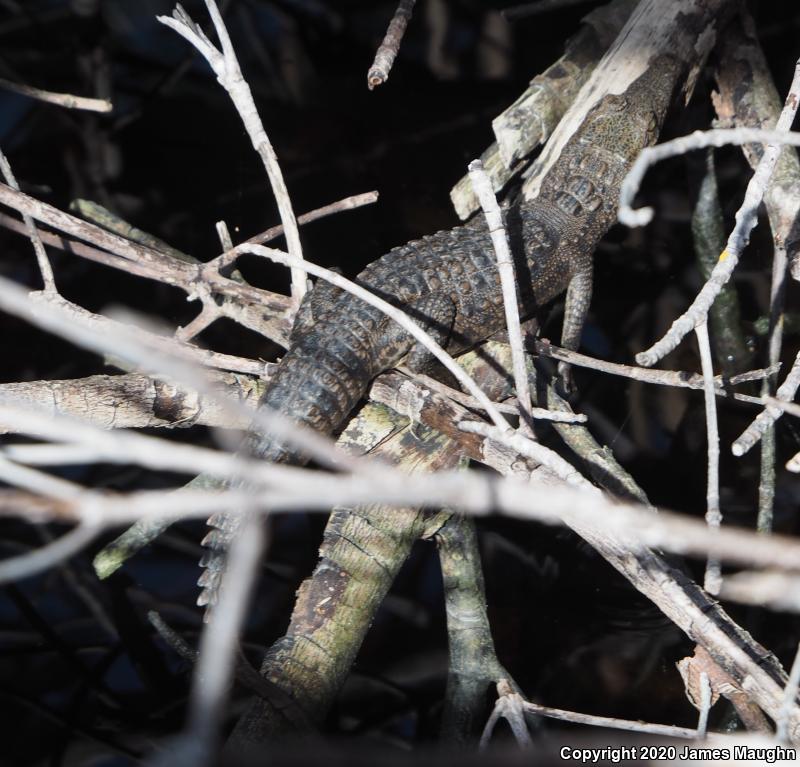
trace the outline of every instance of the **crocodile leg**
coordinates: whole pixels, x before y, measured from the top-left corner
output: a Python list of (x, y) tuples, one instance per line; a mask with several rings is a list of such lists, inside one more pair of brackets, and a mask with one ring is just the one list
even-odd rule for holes
[[(578, 347), (590, 304), (592, 294), (593, 276), (593, 264), (590, 260), (587, 265), (577, 271), (570, 280), (567, 290), (561, 341), (561, 345), (566, 349), (576, 351)], [(558, 365), (558, 371), (568, 392), (573, 388), (570, 364), (561, 361)]]

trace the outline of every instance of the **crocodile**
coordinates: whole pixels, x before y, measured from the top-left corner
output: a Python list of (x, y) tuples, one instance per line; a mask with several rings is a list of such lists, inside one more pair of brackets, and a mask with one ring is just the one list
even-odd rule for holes
[[(593, 107), (544, 178), (537, 198), (505, 209), (504, 218), (515, 262), (520, 314), (528, 316), (566, 290), (567, 305), (561, 344), (572, 349), (577, 348), (591, 293), (593, 252), (598, 242), (615, 221), (619, 189), (625, 175), (642, 148), (655, 142), (682, 70), (678, 58), (660, 54), (622, 94), (607, 94)], [(259, 404), (323, 433), (334, 434), (365, 394), (370, 381), (381, 372), (402, 363), (411, 370), (426, 370), (433, 360), (427, 350), (378, 309), (325, 282), (319, 282), (302, 302), (291, 334), (289, 350), (279, 364)], [(504, 327), (505, 316), (495, 255), (483, 216), (479, 214), (462, 226), (429, 235), (395, 248), (365, 268), (354, 281), (404, 310), (453, 355), (477, 344)], [(207, 521), (212, 530), (205, 536), (198, 604), (211, 607), (216, 604), (228, 546), (241, 523), (241, 514), (220, 511)], [(246, 449), (253, 455), (272, 462), (303, 463), (305, 458), (269, 435), (250, 435)]]

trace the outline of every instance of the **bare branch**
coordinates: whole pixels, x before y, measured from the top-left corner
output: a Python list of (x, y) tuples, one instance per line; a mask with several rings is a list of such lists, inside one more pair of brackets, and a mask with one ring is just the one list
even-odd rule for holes
[(279, 163), (273, 147), (261, 122), (250, 88), (242, 74), (236, 54), (223, 20), (214, 0), (206, 0), (206, 5), (218, 36), (222, 50), (216, 49), (201, 30), (179, 5), (173, 13), (173, 17), (158, 16), (158, 20), (182, 36), (200, 52), (209, 64), (221, 85), (226, 89), (244, 124), (255, 150), (261, 158), (270, 181), (277, 204), (289, 252), (295, 261), (292, 270), (292, 296), (295, 303), (299, 303), (306, 291), (306, 277), (302, 264), (303, 258), (297, 223)]
[[(739, 456), (744, 455), (760, 438), (774, 422), (783, 415), (784, 410), (774, 405), (768, 405), (734, 442), (732, 446), (733, 455)], [(792, 367), (786, 378), (776, 392), (775, 399), (787, 403), (792, 401), (800, 384), (800, 354), (798, 354)]]
[(110, 100), (78, 96), (72, 94), (52, 92), (0, 78), (0, 88), (15, 93), (33, 98), (40, 101), (57, 105), (65, 108), (104, 113), (112, 112), (113, 107)]
[[(29, 238), (34, 249), (42, 279), (45, 292), (50, 294), (57, 293), (52, 267), (35, 224), (31, 216), (23, 213), (23, 221)], [(0, 151), (0, 170), (7, 184), (15, 190), (19, 192), (19, 186), (4, 152)]]
[(389, 24), (384, 38), (376, 53), (373, 63), (370, 68), (367, 76), (368, 88), (372, 90), (387, 80), (397, 54), (408, 24), (411, 18), (416, 0), (399, 0), (398, 6)]
[[(711, 529), (720, 527), (722, 520), (719, 499), (719, 435), (713, 374), (713, 364), (707, 323), (702, 323), (695, 328), (700, 355), (703, 374), (707, 441), (707, 487), (706, 496), (707, 502), (706, 521)], [(711, 594), (718, 594), (721, 580), (720, 563), (716, 560), (710, 558), (706, 565), (704, 588)]]
[(469, 163), (469, 173), (475, 195), (478, 199), (486, 217), (487, 226), (496, 254), (504, 305), (506, 323), (511, 351), (514, 380), (523, 427), (530, 435), (532, 423), (530, 390), (519, 314), (519, 303), (516, 282), (509, 244), (503, 223), (502, 214), (492, 189), (491, 184), (479, 159)]
[(625, 179), (620, 194), (619, 220), (630, 226), (639, 226), (648, 223), (652, 217), (652, 210), (646, 207), (634, 212), (631, 204), (645, 170), (652, 163), (696, 149), (729, 144), (751, 143), (755, 141), (770, 142), (748, 186), (744, 200), (736, 216), (736, 224), (728, 239), (727, 245), (710, 277), (689, 309), (673, 323), (667, 334), (649, 349), (635, 357), (640, 365), (650, 367), (675, 348), (696, 325), (704, 321), (710, 307), (722, 287), (729, 279), (757, 221), (758, 207), (763, 197), (765, 188), (780, 153), (780, 147), (785, 143), (800, 146), (800, 135), (787, 133), (797, 111), (800, 86), (800, 64), (798, 64), (790, 92), (775, 131), (764, 131), (753, 129), (739, 129), (698, 132), (657, 146), (644, 149)]

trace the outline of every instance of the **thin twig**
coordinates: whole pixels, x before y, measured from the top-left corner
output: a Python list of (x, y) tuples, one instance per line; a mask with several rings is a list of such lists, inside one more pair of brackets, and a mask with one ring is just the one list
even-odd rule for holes
[(302, 264), (303, 258), (297, 223), (280, 166), (273, 147), (262, 124), (249, 86), (244, 78), (233, 46), (221, 15), (214, 0), (204, 0), (218, 37), (221, 49), (216, 49), (201, 29), (179, 5), (175, 8), (172, 17), (158, 16), (156, 20), (177, 32), (200, 52), (209, 64), (221, 85), (226, 89), (244, 124), (254, 148), (261, 158), (270, 181), (277, 204), (286, 239), (288, 251), (296, 262), (291, 269), (292, 281), (292, 297), (298, 304), (306, 292), (306, 277)]
[(757, 141), (769, 143), (759, 164), (748, 185), (743, 203), (736, 215), (736, 223), (728, 239), (727, 245), (711, 275), (689, 309), (674, 322), (667, 334), (649, 349), (636, 355), (638, 364), (650, 367), (673, 350), (695, 325), (703, 321), (722, 286), (727, 283), (757, 221), (758, 208), (763, 197), (764, 191), (783, 144), (800, 145), (800, 134), (788, 133), (798, 106), (798, 90), (800, 86), (800, 65), (798, 65), (790, 92), (775, 131), (764, 131), (753, 129), (722, 129), (695, 133), (657, 146), (644, 149), (623, 182), (620, 194), (619, 221), (630, 226), (646, 225), (652, 218), (652, 208), (632, 209), (631, 204), (647, 167), (656, 162), (694, 149), (731, 144), (751, 143)]
[[(482, 406), (476, 399), (441, 382), (427, 375), (420, 373), (414, 373), (410, 376), (419, 383), (468, 408), (479, 410), (483, 410)], [(534, 407), (530, 410), (531, 417), (535, 420), (542, 420), (560, 423), (581, 424), (586, 423), (588, 419), (585, 414)], [(513, 402), (513, 397), (503, 402), (494, 402), (496, 408), (502, 413), (513, 415), (519, 414), (519, 407), (508, 402)], [(2, 385), (0, 385), (0, 392), (2, 392)]]
[[(337, 213), (376, 203), (380, 194), (376, 191), (369, 192), (350, 196), (300, 215), (297, 219), (298, 224), (303, 225)], [(245, 243), (250, 244), (264, 244), (282, 235), (284, 230), (283, 225), (279, 224), (249, 238)], [(227, 250), (208, 263), (214, 263), (218, 269), (223, 269), (237, 259), (238, 255), (234, 250)]]
[[(586, 355), (554, 346), (548, 342), (537, 340), (535, 344), (536, 353), (548, 357), (582, 367), (650, 384), (700, 390), (704, 389), (704, 381), (702, 375), (681, 371), (655, 370), (609, 362), (590, 357)], [(715, 396), (732, 398), (739, 401), (763, 406), (763, 400), (758, 397), (729, 392), (726, 387), (757, 380), (762, 380), (771, 373), (777, 372), (777, 369), (760, 369), (730, 377), (714, 376)]]
[[(735, 456), (742, 456), (756, 443), (772, 424), (783, 415), (784, 409), (769, 404), (732, 444), (732, 451)], [(786, 378), (777, 391), (774, 400), (791, 403), (800, 384), (800, 352)]]
[(193, 678), (189, 709), (188, 736), (204, 746), (200, 750), (204, 755), (201, 764), (210, 762), (219, 739), (227, 693), (234, 676), (238, 638), (254, 583), (265, 538), (263, 521), (259, 515), (244, 514), (241, 529), (232, 541), (228, 559), (229, 564), (223, 576), (220, 588), (221, 598), (214, 608), (214, 619), (206, 623), (201, 636), (198, 659)]
[[(95, 522), (83, 521), (77, 526), (52, 542), (27, 553), (0, 561), (0, 583), (6, 583), (12, 581), (18, 581), (48, 570), (84, 549), (101, 533), (103, 528), (99, 520), (99, 514), (95, 514)], [(85, 519), (90, 515), (86, 514)]]
[(509, 446), (519, 453), (536, 461), (549, 469), (567, 484), (585, 491), (599, 495), (599, 491), (590, 483), (568, 462), (552, 450), (528, 438), (519, 432), (503, 431), (484, 423), (475, 421), (464, 421), (459, 424), (459, 429), (468, 433), (475, 433)]
[[(108, 252), (58, 238), (52, 243), (65, 250), (123, 271), (183, 289), (191, 298), (202, 292), (219, 294), (224, 297), (220, 310), (228, 317), (286, 346), (289, 333), (291, 298), (239, 283), (223, 276), (215, 269), (202, 270), (202, 266), (190, 264), (132, 241), (75, 217), (0, 183), (0, 202), (81, 240), (92, 243)], [(11, 228), (18, 229), (6, 223), (7, 217), (2, 217), (2, 224)], [(53, 235), (46, 235), (49, 242)]]
[[(53, 271), (48, 257), (34, 221), (30, 215), (23, 213), (23, 220), (27, 234), (33, 246), (42, 279), (45, 292), (52, 294), (57, 293)], [(0, 151), (0, 170), (7, 184), (16, 191), (20, 191), (19, 186), (4, 152)]]
[[(769, 320), (768, 363), (772, 367), (780, 361), (783, 337), (785, 292), (788, 264), (787, 248), (778, 237), (774, 235), (773, 261), (770, 291)], [(757, 529), (761, 532), (770, 532), (772, 528), (775, 487), (776, 438), (774, 422), (762, 434), (760, 457), (759, 503)], [(769, 397), (775, 393), (776, 383), (776, 374), (764, 379), (760, 391), (762, 398)]]
[(777, 722), (775, 737), (779, 742), (786, 742), (788, 738), (788, 726), (790, 714), (795, 705), (800, 684), (800, 644), (798, 646), (784, 692), (784, 698)]
[(699, 741), (705, 739), (707, 735), (708, 715), (711, 707), (712, 695), (712, 690), (707, 672), (701, 672), (700, 677), (700, 693), (701, 695), (697, 729), (696, 730), (696, 737)]
[(722, 584), (720, 598), (744, 604), (754, 605), (760, 608), (767, 608), (777, 611), (800, 613), (800, 576), (795, 572), (782, 572), (770, 569), (760, 571), (744, 570), (726, 576)]
[(512, 368), (524, 434), (532, 434), (531, 400), (524, 347), (519, 314), (519, 305), (516, 282), (509, 244), (503, 222), (502, 213), (480, 160), (475, 160), (469, 163), (468, 169), (474, 192), (479, 201), (487, 222), (487, 226), (496, 255), (504, 306), (506, 325), (512, 358)]
[(524, 705), (525, 710), (533, 715), (546, 717), (569, 722), (597, 727), (647, 733), (658, 736), (692, 739), (696, 738), (696, 730), (687, 728), (591, 715), (544, 706), (527, 700)]
[(530, 747), (532, 741), (524, 717), (524, 710), (525, 702), (521, 695), (513, 689), (506, 680), (502, 680), (497, 683), (498, 697), (492, 712), (484, 728), (479, 745), (482, 750), (486, 749), (496, 724), (501, 718), (506, 720), (518, 745), (523, 748)]
[[(707, 506), (705, 518), (710, 529), (720, 528), (722, 520), (719, 499), (719, 436), (713, 375), (713, 364), (707, 323), (703, 322), (695, 328), (698, 344), (704, 380), (704, 393), (707, 439), (707, 485), (706, 498)], [(721, 577), (720, 562), (710, 557), (706, 564), (704, 587), (708, 593), (715, 594), (719, 592)]]
[(112, 354), (159, 376), (182, 382), (218, 403), (234, 415), (249, 414), (252, 419), (252, 430), (267, 432), (326, 465), (339, 467), (352, 466), (359, 460), (344, 451), (335, 449), (330, 441), (311, 429), (300, 428), (296, 422), (275, 411), (268, 411), (263, 408), (254, 412), (204, 380), (201, 369), (148, 343), (138, 330), (118, 323), (104, 328), (105, 333), (98, 333), (95, 324), (64, 302), (49, 300), (41, 301), (41, 294), (28, 294), (13, 282), (0, 277), (0, 308), (24, 318), (35, 325), (101, 354)]
[(416, 0), (399, 0), (398, 6), (389, 24), (384, 38), (376, 53), (374, 60), (368, 72), (367, 80), (370, 91), (382, 84), (387, 80), (397, 54), (408, 24), (411, 18)]
[(31, 86), (12, 82), (0, 77), (0, 88), (12, 92), (66, 108), (103, 113), (111, 112), (113, 108), (111, 100), (78, 96), (71, 94), (48, 91)]

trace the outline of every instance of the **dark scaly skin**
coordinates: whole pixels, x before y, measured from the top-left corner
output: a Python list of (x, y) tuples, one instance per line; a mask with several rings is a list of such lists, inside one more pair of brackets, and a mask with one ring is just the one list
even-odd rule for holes
[[(675, 59), (662, 55), (621, 95), (607, 95), (594, 107), (543, 180), (538, 198), (505, 212), (506, 226), (515, 260), (520, 310), (524, 317), (568, 289), (568, 298), (562, 344), (576, 348), (590, 298), (592, 258), (596, 245), (615, 220), (620, 184), (640, 150), (656, 140), (680, 70)], [(375, 375), (402, 362), (413, 369), (422, 369), (432, 360), (411, 337), (375, 308), (327, 284), (316, 287), (301, 306), (288, 349), (260, 403), (326, 435), (336, 431), (363, 396)], [(452, 354), (484, 340), (504, 327), (504, 313), (495, 253), (482, 215), (463, 226), (445, 230), (395, 248), (363, 270), (356, 281), (406, 311)], [(208, 522), (213, 529), (202, 542), (209, 548), (200, 565), (206, 568), (199, 581), (203, 589), (197, 604), (214, 605), (225, 562), (225, 551), (241, 519), (240, 515), (216, 514)], [(251, 453), (269, 461), (301, 463), (303, 459), (272, 439), (251, 437)]]

